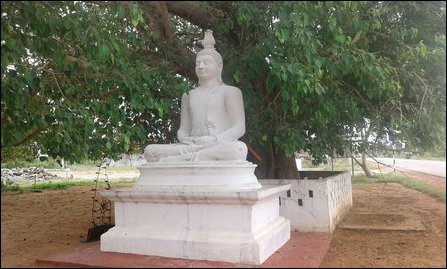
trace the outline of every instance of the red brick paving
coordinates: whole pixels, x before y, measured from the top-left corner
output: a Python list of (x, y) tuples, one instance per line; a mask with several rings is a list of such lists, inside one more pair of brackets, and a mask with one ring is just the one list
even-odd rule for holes
[(259, 265), (236, 264), (225, 262), (221, 262), (198, 260), (191, 260), (154, 256), (107, 252), (100, 252), (100, 242), (85, 243), (82, 247), (77, 247), (71, 250), (55, 254), (54, 255), (36, 260), (36, 266), (53, 267), (85, 267), (126, 268), (258, 268), (318, 268), (325, 256), (329, 248), (332, 236), (328, 233), (311, 233), (291, 232), (291, 239), (281, 248), (266, 260), (263, 264)]

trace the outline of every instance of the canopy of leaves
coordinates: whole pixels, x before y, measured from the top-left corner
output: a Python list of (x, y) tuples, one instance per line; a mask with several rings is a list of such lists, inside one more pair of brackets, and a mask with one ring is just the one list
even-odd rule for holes
[(445, 140), (445, 3), (435, 2), (295, 2), (253, 3), (235, 3), (235, 27), (239, 32), (239, 46), (228, 54), (227, 61), (234, 64), (231, 71), (235, 80), (248, 92), (249, 104), (247, 109), (251, 115), (248, 139), (261, 145), (270, 140), (289, 154), (296, 150), (310, 150), (317, 159), (324, 154), (331, 154), (334, 148), (341, 153), (346, 146), (346, 142), (360, 130), (367, 128), (379, 138), (388, 133), (401, 136), (411, 147), (432, 148)]
[(224, 60), (224, 81), (243, 90), (248, 130), (243, 140), (262, 155), (283, 154), (290, 156), (294, 151), (307, 150), (317, 159), (336, 150), (342, 153), (349, 138), (366, 127), (379, 136), (389, 133), (401, 135), (412, 147), (429, 148), (445, 142), (445, 2), (292, 2), (226, 1), (174, 2), (152, 1), (148, 2), (2, 2), (2, 128), (2, 147), (8, 147), (35, 140), (52, 154), (72, 159), (124, 152), (140, 148), (148, 143), (175, 142), (173, 136), (178, 126), (179, 96), (194, 85), (194, 59), (195, 45), (207, 28), (212, 29), (217, 42), (216, 46)]
[(93, 3), (77, 2), (6, 2), (2, 3), (2, 57), (1, 61), (2, 75), (1, 87), (2, 127), (1, 139), (2, 147), (10, 147), (35, 140), (53, 156), (60, 156), (76, 161), (88, 157), (92, 158), (129, 151), (134, 143), (138, 145), (151, 141), (155, 143), (168, 141), (173, 125), (171, 121), (178, 112), (179, 93), (188, 89), (188, 84), (171, 72), (164, 61), (164, 50), (148, 35), (140, 35), (135, 27), (143, 20), (136, 4), (128, 6), (130, 14), (126, 15), (124, 8), (115, 6), (99, 6)]

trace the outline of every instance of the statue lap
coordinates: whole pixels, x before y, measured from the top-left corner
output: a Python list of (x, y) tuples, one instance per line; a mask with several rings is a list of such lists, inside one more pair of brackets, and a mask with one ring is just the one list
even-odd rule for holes
[(240, 141), (230, 141), (232, 142), (222, 143), (205, 147), (193, 144), (176, 143), (174, 144), (152, 144), (147, 146), (144, 151), (145, 158), (151, 162), (156, 162), (160, 161), (164, 162), (185, 161), (191, 161), (195, 162), (204, 161), (217, 161), (221, 160), (230, 161), (245, 161), (247, 154), (247, 147), (245, 143)]

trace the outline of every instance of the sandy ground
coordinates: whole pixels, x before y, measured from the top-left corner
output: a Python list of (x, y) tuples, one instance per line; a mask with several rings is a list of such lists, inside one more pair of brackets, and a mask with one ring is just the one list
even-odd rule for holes
[[(353, 185), (353, 207), (345, 218), (342, 223), (357, 223), (360, 228), (363, 224), (365, 229), (349, 229), (337, 228), (333, 235), (330, 249), (321, 266), (323, 268), (350, 267), (359, 267), (390, 268), (440, 267), (445, 268), (446, 264), (446, 204), (417, 191), (405, 188), (396, 183), (360, 184)], [(415, 222), (419, 222), (424, 230), (413, 229)], [(382, 230), (383, 226), (391, 230)]]
[[(408, 189), (394, 183), (382, 184), (353, 184), (353, 207), (342, 223), (357, 223), (361, 229), (337, 228), (333, 235), (330, 249), (321, 266), (326, 268), (337, 267), (446, 267), (446, 204), (417, 191)], [(1, 200), (1, 267), (35, 267), (34, 260), (83, 244), (79, 241), (80, 236), (86, 236), (88, 230), (91, 226), (92, 191), (90, 186), (68, 188), (67, 190), (48, 190), (41, 192), (26, 192), (21, 194), (2, 191)], [(415, 230), (403, 221), (407, 216), (410, 220), (420, 223), (424, 230)], [(385, 230), (376, 228), (381, 226), (394, 227), (394, 230)], [(443, 182), (427, 176), (427, 182)], [(369, 229), (361, 228), (361, 224), (370, 224)], [(443, 184), (445, 189), (445, 178)]]

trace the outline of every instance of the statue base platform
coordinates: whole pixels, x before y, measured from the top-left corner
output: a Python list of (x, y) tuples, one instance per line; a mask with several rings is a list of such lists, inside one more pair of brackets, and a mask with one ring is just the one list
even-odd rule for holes
[[(289, 189), (291, 185), (262, 186), (256, 181), (246, 181), (231, 188), (231, 177), (222, 183), (216, 180), (225, 176), (212, 171), (220, 169), (205, 165), (201, 168), (196, 164), (190, 170), (207, 171), (211, 173), (209, 181), (204, 183), (205, 175), (200, 175), (196, 181), (191, 175), (198, 172), (184, 171), (189, 185), (179, 184), (184, 178), (178, 170), (172, 173), (178, 173), (177, 181), (171, 175), (162, 185), (162, 174), (157, 174), (159, 167), (154, 167), (155, 173), (150, 173), (151, 169), (147, 167), (140, 168), (141, 176), (133, 187), (106, 191), (100, 194), (114, 202), (115, 210), (115, 226), (101, 236), (101, 251), (127, 253), (199, 260), (222, 261), (234, 263), (261, 264), (290, 239), (290, 221), (279, 215), (279, 195)], [(175, 166), (181, 170), (187, 168)]]
[(143, 188), (166, 187), (197, 187), (201, 188), (206, 187), (222, 189), (260, 189), (262, 186), (258, 181), (254, 173), (256, 165), (246, 161), (242, 162), (229, 162), (220, 161), (216, 162), (205, 162), (195, 163), (187, 162), (165, 163), (149, 163), (138, 168), (140, 172), (140, 176), (135, 183), (134, 188), (139, 189)]

